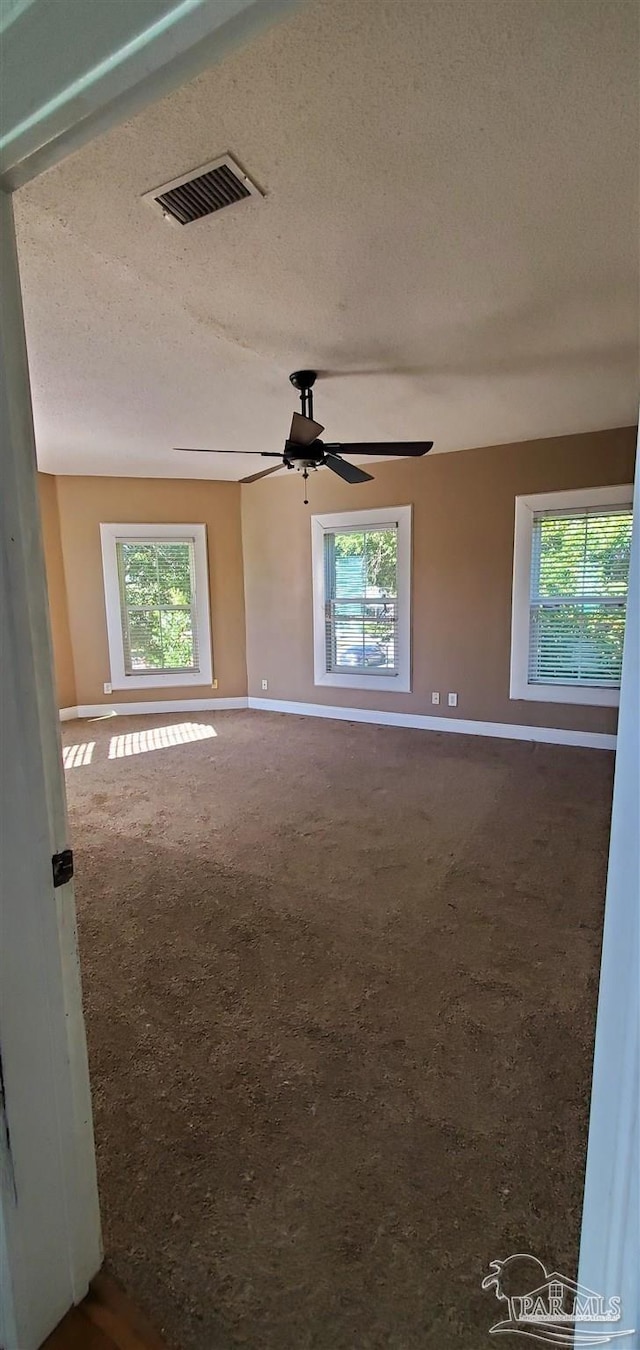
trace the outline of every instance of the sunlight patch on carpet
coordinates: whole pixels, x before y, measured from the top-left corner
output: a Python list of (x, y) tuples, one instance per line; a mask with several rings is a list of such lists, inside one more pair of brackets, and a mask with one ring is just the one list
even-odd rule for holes
[(91, 742), (81, 743), (65, 746), (63, 749), (63, 762), (65, 769), (69, 769), (89, 765), (92, 761), (96, 741)]
[(217, 734), (214, 728), (208, 725), (186, 722), (181, 724), (167, 726), (113, 736), (110, 741), (108, 759), (116, 759), (214, 738)]

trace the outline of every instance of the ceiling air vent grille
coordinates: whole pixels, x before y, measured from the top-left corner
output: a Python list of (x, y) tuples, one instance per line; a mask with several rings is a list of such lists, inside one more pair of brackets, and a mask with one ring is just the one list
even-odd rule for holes
[(230, 155), (225, 156), (144, 194), (144, 199), (161, 209), (166, 218), (183, 226), (251, 197), (263, 197), (262, 193)]

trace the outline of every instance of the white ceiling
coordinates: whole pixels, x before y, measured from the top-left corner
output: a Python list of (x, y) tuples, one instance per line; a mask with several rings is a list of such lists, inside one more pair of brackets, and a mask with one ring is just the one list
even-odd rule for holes
[[(214, 450), (280, 449), (296, 401), (287, 373), (306, 364), (331, 373), (316, 386), (315, 412), (330, 440), (432, 438), (440, 451), (630, 424), (637, 413), (637, 8), (634, 0), (316, 0), (241, 50), (20, 190), (15, 199), (40, 467), (51, 472), (235, 478), (264, 466), (249, 455), (176, 455), (173, 445), (211, 446)], [(141, 198), (142, 193), (230, 150), (267, 193), (186, 228), (170, 226)]]

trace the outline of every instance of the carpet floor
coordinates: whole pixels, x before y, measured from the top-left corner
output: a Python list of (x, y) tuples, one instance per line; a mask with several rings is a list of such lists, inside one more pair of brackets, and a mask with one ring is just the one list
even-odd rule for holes
[(491, 1259), (531, 1251), (551, 1269), (573, 1276), (577, 1256), (613, 769), (610, 753), (257, 713), (231, 712), (73, 722), (63, 728), (107, 1266), (176, 1348), (193, 1350), (479, 1350), (506, 1308), (480, 1286)]

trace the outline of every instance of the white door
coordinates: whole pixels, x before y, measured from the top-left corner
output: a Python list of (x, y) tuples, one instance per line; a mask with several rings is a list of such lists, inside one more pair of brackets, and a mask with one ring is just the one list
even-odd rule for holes
[(0, 1050), (2, 1071), (0, 1109), (0, 1346), (7, 1350), (35, 1350), (72, 1303), (82, 1297), (102, 1260), (89, 1085), (76, 937), (73, 882), (53, 887), (52, 857), (68, 844), (39, 512), (27, 364), (10, 197), (0, 190), (0, 821)]

